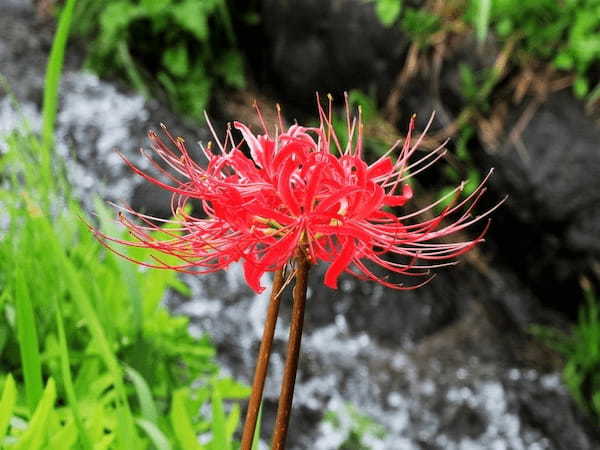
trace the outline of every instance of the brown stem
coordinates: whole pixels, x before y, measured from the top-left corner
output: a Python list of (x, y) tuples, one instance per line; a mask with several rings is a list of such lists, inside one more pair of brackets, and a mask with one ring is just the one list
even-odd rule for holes
[(283, 270), (277, 270), (274, 276), (271, 295), (266, 318), (260, 347), (255, 370), (251, 394), (249, 401), (242, 438), (240, 450), (250, 450), (252, 445), (253, 440), (266, 377), (275, 329), (279, 311), (281, 292), (283, 290), (284, 280)]
[(310, 264), (306, 256), (302, 251), (298, 251), (295, 274), (296, 280), (293, 292), (293, 301), (291, 323), (288, 343), (287, 358), (284, 371), (280, 394), (272, 446), (272, 450), (283, 450), (285, 446), (291, 410), (300, 349), (303, 324), (307, 287), (308, 273)]

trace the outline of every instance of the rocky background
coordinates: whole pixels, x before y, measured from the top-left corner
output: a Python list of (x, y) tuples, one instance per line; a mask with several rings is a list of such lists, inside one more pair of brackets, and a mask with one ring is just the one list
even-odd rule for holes
[[(399, 292), (346, 278), (337, 292), (322, 286), (322, 267), (312, 272), (302, 357), (290, 438), (291, 449), (338, 449), (354, 425), (350, 404), (383, 426), (385, 433), (371, 432), (369, 449), (547, 449), (582, 450), (600, 448), (599, 432), (575, 405), (560, 379), (561, 360), (528, 332), (533, 323), (565, 328), (574, 317), (582, 297), (578, 279), (583, 275), (597, 285), (600, 275), (600, 127), (568, 89), (548, 89), (527, 92), (520, 100), (497, 102), (501, 125), (490, 132), (482, 124), (477, 131), (480, 148), (470, 148), (480, 172), (496, 167), (490, 184), (489, 203), (508, 194), (510, 199), (496, 213), (486, 243), (454, 269), (442, 270), (431, 284), (417, 291)], [(314, 109), (314, 91), (339, 93), (357, 88), (374, 93), (384, 107), (386, 121), (400, 128), (413, 111), (424, 120), (434, 108), (439, 112), (433, 135), (450, 125), (464, 105), (457, 84), (458, 61), (467, 59), (476, 64), (496, 57), (499, 51), (491, 41), (484, 52), (475, 52), (473, 43), (465, 39), (430, 59), (432, 64), (399, 81), (411, 44), (399, 30), (382, 27), (373, 13), (373, 5), (360, 0), (305, 0), (297, 2), (262, 0), (262, 25), (239, 31), (251, 86), (246, 93), (219, 92), (211, 109), (217, 127), (248, 112), (252, 97), (283, 104), (291, 117), (310, 117)], [(157, 214), (168, 214), (168, 197), (150, 189), (129, 173), (114, 152), (115, 147), (137, 162), (136, 149), (146, 144), (145, 131), (163, 122), (190, 142), (209, 140), (207, 130), (179, 117), (157, 101), (145, 99), (117, 81), (102, 80), (82, 70), (84, 41), (71, 43), (65, 69), (58, 120), (58, 152), (66, 158), (69, 175), (79, 198), (91, 207), (94, 195), (143, 207)], [(193, 318), (194, 331), (213, 335), (223, 367), (238, 379), (250, 381), (268, 297), (253, 295), (244, 284), (239, 268), (233, 267), (229, 272), (200, 278), (184, 277), (193, 289), (192, 298), (167, 298), (168, 306)], [(17, 0), (1, 0), (0, 5), (0, 70), (11, 90), (0, 90), (0, 133), (16, 128), (24, 117), (34, 129), (39, 127), (44, 71), (54, 29), (54, 22), (37, 14), (33, 3)], [(270, 435), (286, 339), (290, 305), (284, 304), (267, 389), (263, 436)], [(323, 412), (335, 411), (337, 421), (323, 421)]]

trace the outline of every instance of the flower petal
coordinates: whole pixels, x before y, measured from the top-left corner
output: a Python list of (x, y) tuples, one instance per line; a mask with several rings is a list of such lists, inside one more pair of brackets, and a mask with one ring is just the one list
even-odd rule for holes
[(354, 253), (355, 246), (353, 237), (345, 240), (345, 241), (342, 249), (335, 260), (332, 262), (325, 275), (324, 281), (325, 285), (333, 289), (337, 289), (337, 281), (339, 276), (348, 266), (352, 260)]

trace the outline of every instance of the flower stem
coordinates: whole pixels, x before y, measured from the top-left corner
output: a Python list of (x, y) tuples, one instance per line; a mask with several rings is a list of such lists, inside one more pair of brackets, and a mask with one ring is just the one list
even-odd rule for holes
[(245, 424), (244, 426), (240, 450), (250, 450), (253, 441), (260, 405), (262, 400), (263, 392), (271, 351), (279, 310), (281, 294), (284, 283), (284, 279), (283, 270), (277, 270), (274, 275), (270, 301), (268, 308), (260, 347), (255, 370), (251, 394), (248, 405)]
[(296, 259), (296, 267), (295, 274), (296, 280), (293, 292), (293, 301), (291, 322), (288, 343), (287, 358), (284, 371), (280, 394), (275, 427), (272, 444), (272, 450), (283, 450), (285, 447), (291, 410), (301, 342), (307, 289), (308, 275), (310, 264), (303, 251), (298, 251)]

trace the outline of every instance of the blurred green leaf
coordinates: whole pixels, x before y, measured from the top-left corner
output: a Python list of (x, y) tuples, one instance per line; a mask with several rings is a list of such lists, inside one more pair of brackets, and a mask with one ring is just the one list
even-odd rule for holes
[(575, 94), (578, 98), (582, 98), (586, 96), (589, 91), (589, 86), (586, 78), (580, 76), (578, 77), (577, 77), (573, 85), (573, 87)]
[(194, 35), (199, 41), (203, 42), (208, 39), (209, 31), (205, 9), (203, 3), (196, 0), (185, 0), (180, 3), (171, 4), (171, 13), (177, 24)]
[(142, 418), (151, 423), (157, 423), (159, 418), (159, 413), (150, 389), (143, 377), (136, 371), (132, 367), (126, 368), (126, 372), (131, 381), (133, 382), (138, 400), (140, 405), (141, 413)]
[(554, 64), (558, 69), (567, 70), (571, 70), (574, 66), (574, 61), (572, 57), (565, 51), (562, 51), (562, 52), (558, 54), (554, 60)]
[(349, 92), (349, 101), (352, 106), (360, 106), (362, 111), (362, 118), (365, 123), (367, 123), (379, 116), (378, 115), (378, 110), (375, 98), (366, 94), (359, 90), (354, 89)]
[[(243, 55), (236, 49), (236, 41), (229, 10), (226, 0), (109, 0), (79, 0), (80, 8), (92, 13), (80, 12), (76, 14), (75, 28), (90, 41), (86, 66), (102, 75), (125, 77), (133, 87), (146, 97), (154, 96), (156, 90), (166, 92), (169, 102), (180, 112), (199, 121), (205, 120), (203, 113), (210, 99), (213, 87), (218, 83), (240, 90), (245, 86)], [(241, 13), (254, 11), (254, 7), (241, 8)]]
[(485, 41), (489, 30), (490, 17), (492, 2), (491, 0), (474, 0), (476, 7), (476, 15), (475, 26), (477, 39), (480, 44)]
[(231, 50), (225, 52), (220, 58), (216, 67), (217, 72), (229, 86), (239, 89), (245, 88), (244, 66), (242, 57), (238, 51)]
[(171, 425), (174, 431), (176, 437), (181, 447), (187, 450), (206, 450), (199, 443), (197, 439), (196, 433), (193, 427), (191, 418), (187, 407), (187, 403), (189, 395), (189, 389), (183, 388), (174, 392), (172, 398), (170, 416)]
[(496, 26), (496, 30), (499, 36), (506, 38), (512, 34), (513, 30), (513, 25), (512, 21), (508, 18), (500, 19)]
[(76, 425), (74, 420), (70, 420), (65, 424), (56, 432), (50, 437), (48, 444), (50, 449), (62, 450), (63, 449), (71, 449), (77, 443), (78, 435), (78, 429)]
[(413, 40), (421, 46), (424, 46), (429, 44), (430, 37), (440, 29), (441, 25), (441, 19), (436, 15), (424, 9), (407, 8), (404, 15), (401, 20), (401, 26), (404, 31), (410, 35)]
[(56, 397), (56, 388), (54, 380), (50, 378), (39, 402), (25, 432), (18, 442), (14, 447), (14, 450), (40, 450), (45, 442), (47, 430), (47, 424), (48, 417), (53, 407)]
[(189, 67), (188, 53), (186, 47), (183, 45), (177, 45), (179, 46), (167, 48), (163, 54), (163, 65), (174, 75), (181, 78), (188, 74), (190, 66)]
[(226, 432), (226, 420), (221, 396), (220, 396), (218, 388), (213, 391), (211, 406), (212, 406), (212, 435), (211, 450), (231, 450), (231, 443)]
[(173, 448), (167, 437), (158, 427), (154, 422), (141, 418), (137, 418), (136, 422), (144, 431), (147, 434), (157, 450), (170, 450)]
[(402, 9), (402, 0), (375, 0), (375, 9), (377, 16), (381, 22), (384, 26), (388, 27), (394, 24), (399, 17)]
[(25, 261), (16, 261), (15, 268), (15, 297), (18, 337), (25, 382), (25, 389), (29, 408), (33, 411), (42, 395), (43, 387), (39, 346), (36, 328), (36, 321), (31, 302), (31, 298), (23, 270)]
[(460, 63), (459, 66), (460, 88), (463, 96), (467, 102), (472, 101), (476, 96), (478, 91), (478, 87), (475, 74), (473, 70), (467, 64)]
[(16, 385), (14, 380), (11, 374), (9, 374), (5, 377), (4, 386), (0, 400), (0, 442), (3, 442), (15, 405), (17, 396)]
[(222, 398), (229, 399), (239, 399), (246, 398), (250, 394), (251, 388), (230, 378), (221, 378), (213, 382), (215, 391), (219, 392), (219, 394)]
[(140, 0), (140, 9), (146, 11), (148, 15), (153, 16), (167, 14), (169, 8), (172, 4), (172, 0)]

